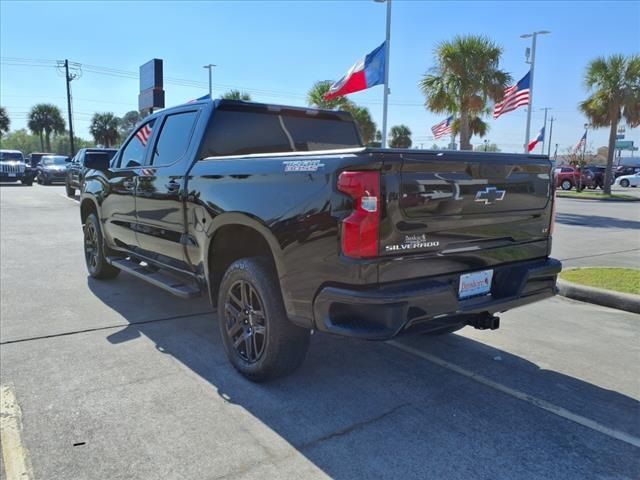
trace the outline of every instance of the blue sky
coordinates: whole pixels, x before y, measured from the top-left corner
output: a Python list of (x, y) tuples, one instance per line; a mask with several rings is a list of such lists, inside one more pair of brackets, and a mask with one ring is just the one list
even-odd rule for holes
[[(108, 75), (92, 72), (90, 65), (137, 73), (139, 66), (153, 57), (164, 59), (164, 77), (189, 80), (191, 84), (165, 84), (167, 107), (207, 93), (207, 72), (201, 66), (209, 62), (219, 65), (214, 72), (214, 96), (234, 87), (249, 91), (256, 101), (304, 106), (306, 93), (315, 80), (340, 78), (355, 61), (384, 41), (385, 5), (368, 0), (357, 1), (257, 2), (173, 2), (155, 1), (133, 2), (0, 2), (0, 103), (8, 109), (14, 129), (26, 125), (26, 113), (34, 103), (49, 101), (66, 110), (64, 79), (45, 61), (68, 58), (85, 66), (82, 77), (73, 82), (74, 118), (79, 135), (89, 138), (88, 127), (92, 113), (110, 111), (120, 115), (137, 107), (138, 80), (121, 74)], [(432, 146), (430, 127), (444, 117), (427, 111), (417, 82), (434, 63), (433, 50), (437, 43), (459, 34), (486, 34), (504, 48), (502, 66), (517, 80), (527, 71), (523, 52), (530, 42), (518, 36), (536, 30), (551, 30), (551, 35), (539, 37), (536, 62), (532, 137), (543, 124), (542, 107), (550, 107), (555, 120), (552, 143), (559, 143), (559, 153), (576, 144), (583, 132), (584, 119), (575, 106), (587, 95), (581, 80), (588, 61), (599, 55), (640, 53), (640, 2), (481, 2), (443, 2), (394, 0), (392, 18), (389, 125), (403, 123), (411, 127), (415, 145)], [(521, 109), (490, 122), (491, 129), (486, 138), (506, 151), (520, 151), (524, 140), (526, 110)], [(382, 85), (350, 96), (353, 101), (368, 107), (380, 127), (382, 118)], [(607, 143), (607, 130), (597, 130), (590, 136), (588, 144), (596, 148)], [(37, 66), (16, 65), (12, 58), (44, 60)], [(627, 138), (640, 145), (640, 132), (627, 130)], [(471, 142), (478, 145), (483, 140), (474, 137)]]

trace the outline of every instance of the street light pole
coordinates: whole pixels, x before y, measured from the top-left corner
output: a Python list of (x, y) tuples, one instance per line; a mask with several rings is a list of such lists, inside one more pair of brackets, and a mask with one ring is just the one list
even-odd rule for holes
[(535, 63), (536, 45), (537, 36), (550, 33), (549, 31), (543, 31), (539, 31), (528, 34), (521, 35), (521, 38), (532, 38), (531, 57), (531, 62), (526, 61), (531, 65), (529, 79), (529, 92), (528, 107), (524, 148), (524, 153), (528, 154), (528, 145), (530, 138), (531, 119), (533, 98), (534, 74)]
[(389, 73), (390, 51), (391, 18), (391, 0), (374, 0), (379, 3), (386, 2), (386, 29), (385, 52), (384, 85), (383, 108), (382, 135), (381, 145), (382, 149), (387, 147), (387, 117), (388, 105), (389, 83)]
[(214, 64), (208, 64), (203, 66), (203, 68), (208, 69), (208, 74), (209, 92), (209, 96), (211, 100), (212, 98), (212, 68), (218, 66)]

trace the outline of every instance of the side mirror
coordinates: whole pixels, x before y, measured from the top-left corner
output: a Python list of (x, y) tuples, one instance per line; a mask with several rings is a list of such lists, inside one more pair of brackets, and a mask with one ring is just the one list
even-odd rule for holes
[(88, 169), (92, 169), (101, 171), (105, 171), (109, 169), (110, 164), (110, 160), (108, 154), (100, 152), (88, 152), (85, 156), (84, 163), (84, 167)]

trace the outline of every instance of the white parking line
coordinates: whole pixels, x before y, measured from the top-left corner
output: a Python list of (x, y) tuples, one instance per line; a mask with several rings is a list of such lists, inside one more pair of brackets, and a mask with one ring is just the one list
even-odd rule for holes
[(0, 440), (5, 470), (7, 480), (29, 480), (33, 478), (31, 463), (27, 450), (22, 441), (22, 431), (21, 410), (19, 406), (14, 392), (12, 388), (8, 386), (0, 386)]
[(77, 203), (79, 203), (79, 200), (74, 197), (74, 198), (69, 197), (65, 194), (59, 193), (60, 196), (68, 200), (73, 201)]
[(403, 344), (395, 340), (385, 342), (394, 347), (429, 361), (437, 365), (455, 372), (477, 382), (520, 400), (524, 401), (536, 407), (593, 430), (636, 447), (640, 447), (640, 438), (633, 436), (621, 431), (610, 428), (592, 420), (572, 412), (561, 407), (518, 390), (516, 390), (496, 382), (488, 378), (456, 365), (430, 354), (413, 347)]

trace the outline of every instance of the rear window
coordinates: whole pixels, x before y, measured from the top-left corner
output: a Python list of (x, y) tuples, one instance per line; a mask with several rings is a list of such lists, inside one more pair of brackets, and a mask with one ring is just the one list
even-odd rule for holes
[(104, 149), (88, 149), (87, 148), (86, 153), (102, 153), (106, 154), (110, 161), (113, 157), (114, 157), (117, 151), (116, 149), (108, 149), (110, 150)]
[(260, 153), (277, 153), (281, 152), (326, 150), (361, 147), (360, 138), (354, 123), (332, 114), (322, 113), (313, 116), (302, 112), (288, 110), (276, 111), (251, 111), (218, 109), (214, 112), (198, 156), (199, 159), (214, 156), (244, 155)]

